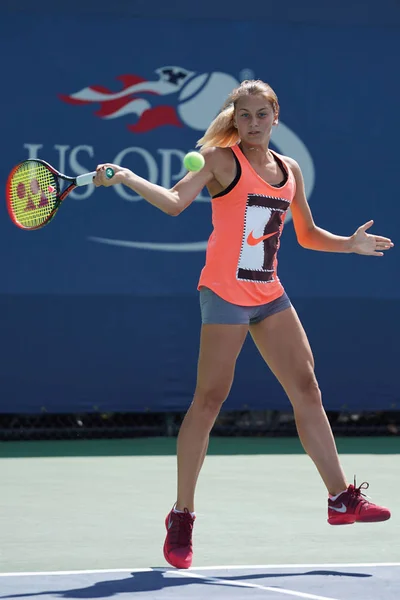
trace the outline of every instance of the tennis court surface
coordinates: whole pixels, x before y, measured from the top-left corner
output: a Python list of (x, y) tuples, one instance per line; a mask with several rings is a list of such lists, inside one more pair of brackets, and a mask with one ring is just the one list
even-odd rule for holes
[(157, 600), (168, 599), (266, 599), (301, 598), (311, 600), (398, 600), (400, 596), (400, 520), (398, 516), (400, 440), (393, 438), (337, 439), (344, 469), (350, 479), (355, 472), (359, 483), (369, 480), (368, 496), (393, 510), (391, 520), (383, 523), (333, 527), (327, 524), (326, 491), (311, 461), (304, 453), (297, 439), (212, 439), (199, 483), (196, 502), (197, 519), (194, 530), (194, 561), (191, 570), (178, 571), (166, 564), (162, 554), (165, 532), (164, 519), (173, 502), (176, 491), (175, 439), (70, 442), (0, 443), (0, 477), (3, 485), (0, 500), (0, 599), (37, 597), (44, 600), (77, 598)]
[(136, 570), (123, 570), (75, 572), (9, 574), (1, 575), (0, 582), (2, 592), (0, 598), (19, 598), (40, 597), (44, 600), (52, 600), (58, 598), (120, 598), (132, 595), (139, 600), (152, 599), (191, 598), (200, 600), (206, 597), (218, 599), (255, 599), (302, 598), (312, 600), (398, 600), (400, 591), (400, 563), (375, 565), (298, 565), (211, 567), (181, 571), (159, 568)]

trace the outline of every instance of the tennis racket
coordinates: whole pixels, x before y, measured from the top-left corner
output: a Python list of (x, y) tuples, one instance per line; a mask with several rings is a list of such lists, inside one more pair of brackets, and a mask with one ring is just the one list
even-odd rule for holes
[[(6, 187), (6, 202), (10, 217), (14, 224), (23, 229), (32, 230), (40, 229), (52, 220), (64, 199), (77, 187), (91, 184), (97, 171), (80, 175), (74, 178), (62, 174), (46, 162), (40, 159), (27, 159), (14, 167), (8, 177)], [(114, 170), (109, 167), (106, 171), (106, 177), (110, 179), (114, 174)], [(61, 180), (69, 182), (69, 186), (61, 192)]]

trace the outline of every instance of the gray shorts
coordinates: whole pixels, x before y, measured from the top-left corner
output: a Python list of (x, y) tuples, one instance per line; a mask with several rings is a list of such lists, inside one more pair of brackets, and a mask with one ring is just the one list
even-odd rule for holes
[(244, 324), (253, 325), (276, 313), (280, 312), (291, 306), (291, 302), (285, 292), (278, 298), (265, 304), (256, 306), (244, 306), (233, 304), (223, 299), (210, 289), (206, 287), (202, 286), (200, 290), (200, 301), (202, 324)]

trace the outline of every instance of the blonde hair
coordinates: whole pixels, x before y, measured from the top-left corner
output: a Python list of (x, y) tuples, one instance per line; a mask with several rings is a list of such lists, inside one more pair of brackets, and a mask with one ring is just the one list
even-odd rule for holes
[(199, 139), (196, 146), (201, 148), (218, 147), (231, 147), (238, 143), (239, 139), (238, 131), (234, 124), (234, 118), (236, 106), (238, 99), (247, 95), (263, 95), (271, 104), (277, 118), (279, 114), (279, 105), (277, 96), (273, 89), (266, 83), (260, 80), (245, 80), (237, 87), (230, 94), (216, 118), (212, 121), (203, 137)]

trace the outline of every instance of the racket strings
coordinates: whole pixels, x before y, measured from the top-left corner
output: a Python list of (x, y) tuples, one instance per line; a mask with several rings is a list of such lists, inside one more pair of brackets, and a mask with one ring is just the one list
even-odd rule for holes
[(23, 227), (32, 228), (39, 226), (47, 220), (57, 205), (58, 197), (58, 184), (56, 176), (43, 165), (38, 162), (31, 161), (28, 163), (23, 163), (15, 172), (12, 178), (10, 192), (11, 207), (15, 218)]

